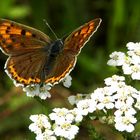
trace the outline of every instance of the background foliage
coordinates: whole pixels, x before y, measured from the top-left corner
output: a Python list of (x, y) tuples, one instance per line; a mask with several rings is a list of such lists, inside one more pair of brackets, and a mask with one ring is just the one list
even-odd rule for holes
[[(52, 98), (45, 100), (46, 108), (42, 108), (42, 105), (34, 99), (26, 97), (25, 93), (23, 93), (21, 88), (16, 88), (11, 81), (4, 71), (4, 64), (7, 58), (8, 57), (0, 52), (0, 139), (9, 140), (30, 139), (34, 139), (34, 135), (28, 130), (28, 126), (31, 122), (27, 119), (31, 114), (44, 113), (46, 114), (50, 112), (51, 108), (64, 106), (67, 107), (71, 107), (67, 102), (67, 97), (71, 94), (84, 93), (88, 93), (92, 92), (96, 88), (102, 86), (104, 78), (113, 74), (116, 70), (106, 65), (110, 53), (116, 50), (125, 50), (125, 46), (127, 42), (134, 41), (132, 42), (140, 41), (140, 1), (138, 0), (68, 0), (25, 0), (0, 0), (0, 18), (4, 18), (13, 20), (36, 28), (41, 30), (50, 36), (55, 39), (50, 31), (43, 21), (43, 19), (46, 19), (55, 32), (59, 38), (69, 33), (79, 26), (92, 19), (99, 17), (103, 19), (101, 26), (95, 34), (86, 45), (79, 56), (77, 64), (75, 68), (72, 72), (73, 82), (72, 86), (69, 90), (65, 88), (60, 85), (56, 86), (52, 89)], [(113, 132), (111, 128), (102, 125), (97, 122), (93, 122), (95, 129), (100, 133), (97, 134), (92, 131), (88, 132), (86, 127), (82, 126), (80, 134), (76, 139), (92, 139), (91, 134), (94, 138), (101, 139), (98, 135), (103, 135), (104, 139), (122, 139), (117, 132)]]

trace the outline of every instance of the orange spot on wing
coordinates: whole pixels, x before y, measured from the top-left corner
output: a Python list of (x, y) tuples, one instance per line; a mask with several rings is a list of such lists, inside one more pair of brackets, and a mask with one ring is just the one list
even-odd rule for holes
[(80, 33), (80, 34), (84, 34), (87, 33), (88, 29), (88, 27), (86, 27), (82, 29)]
[(91, 26), (95, 25), (94, 24), (94, 22), (92, 22), (88, 25)]
[(8, 28), (5, 26), (0, 26), (0, 30), (6, 30)]
[(7, 34), (3, 34), (2, 37), (5, 39), (9, 38), (11, 36)]
[(10, 39), (6, 40), (7, 45), (8, 44), (11, 44), (13, 42), (11, 41), (13, 40)]
[(83, 39), (82, 39), (79, 41), (80, 45), (83, 41)]
[(10, 30), (10, 34), (17, 34), (21, 35), (21, 29), (19, 29), (11, 28)]
[(75, 37), (78, 36), (79, 32), (76, 32), (74, 35)]
[(26, 36), (31, 36), (32, 34), (30, 32), (26, 32)]
[(94, 30), (89, 29), (87, 33), (88, 34), (89, 34)]
[(5, 34), (6, 32), (6, 30), (0, 30), (0, 34)]
[(86, 38), (88, 34), (84, 34), (83, 37), (84, 38)]
[(94, 27), (95, 26), (90, 26), (90, 30), (92, 30)]

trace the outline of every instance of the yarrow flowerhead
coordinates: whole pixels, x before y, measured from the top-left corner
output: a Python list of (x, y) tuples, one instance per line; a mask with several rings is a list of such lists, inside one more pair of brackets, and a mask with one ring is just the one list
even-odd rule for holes
[(82, 115), (78, 111), (77, 109), (69, 110), (65, 108), (57, 108), (52, 110), (55, 111), (49, 115), (50, 119), (55, 122), (54, 123), (53, 127), (55, 135), (58, 136), (66, 138), (70, 140), (73, 139), (78, 132), (79, 128), (75, 125), (75, 122), (81, 121), (82, 119)]
[(125, 56), (125, 54), (121, 52), (115, 52), (117, 51), (113, 52), (110, 56), (111, 59), (107, 62), (108, 65), (117, 66), (122, 66), (124, 62)]
[(81, 113), (83, 116), (87, 115), (89, 113), (93, 113), (96, 109), (96, 101), (94, 100), (89, 99), (85, 99), (80, 101), (77, 103), (77, 108)]
[(131, 75), (132, 79), (135, 80), (140, 80), (140, 43), (138, 43), (129, 42), (126, 46), (128, 50), (127, 53), (127, 54), (120, 52), (113, 52), (110, 56), (111, 59), (109, 60), (107, 64), (113, 66), (122, 66), (123, 73), (127, 75)]
[(75, 136), (78, 132), (79, 128), (75, 125), (73, 125), (70, 123), (66, 121), (67, 122), (59, 123), (61, 124), (56, 124), (54, 130), (55, 135), (58, 136), (63, 137), (70, 140), (75, 138)]
[(35, 132), (38, 132), (35, 130), (39, 130), (39, 133), (43, 131), (41, 130), (44, 130), (44, 128), (50, 129), (51, 126), (48, 120), (48, 117), (42, 114), (38, 114), (40, 115), (31, 115), (30, 118), (33, 122), (29, 127), (29, 129)]
[(137, 121), (135, 117), (134, 116), (130, 116), (126, 115), (128, 116), (120, 116), (115, 118), (115, 126), (117, 130), (122, 131), (132, 132), (134, 130), (134, 126), (133, 123), (134, 125)]
[(69, 75), (68, 75), (62, 80), (64, 81), (62, 81), (64, 86), (68, 88), (71, 86), (72, 77)]
[[(121, 131), (125, 131), (130, 132), (134, 130), (134, 124), (136, 123), (136, 119), (134, 116), (136, 113), (135, 106), (138, 110), (140, 107), (140, 98), (137, 97), (140, 97), (140, 92), (131, 86), (127, 85), (126, 86), (125, 79), (123, 76), (114, 75), (111, 77), (107, 78), (104, 80), (106, 85), (106, 87), (102, 88), (97, 88), (91, 95), (91, 99), (95, 100), (97, 102), (96, 107), (98, 109), (103, 111), (109, 109), (115, 109), (114, 116), (115, 122), (115, 126), (117, 130)], [(135, 101), (137, 100), (137, 102), (135, 105)], [(130, 118), (132, 117), (133, 119), (131, 120)], [(121, 126), (118, 124), (121, 123)], [(123, 127), (125, 128), (120, 128)]]
[(97, 109), (101, 110), (106, 108), (109, 109), (113, 108), (114, 106), (114, 102), (113, 104), (114, 100), (112, 96), (110, 96), (114, 93), (114, 89), (113, 91), (112, 89), (108, 87), (103, 87), (105, 88), (97, 88), (91, 95), (92, 100), (96, 100), (97, 104), (97, 106), (96, 104)]
[(75, 95), (72, 95), (68, 97), (68, 100), (71, 105), (75, 105), (76, 104), (81, 100), (88, 98), (89, 98), (88, 95), (89, 94), (79, 94)]
[(51, 130), (51, 125), (48, 119), (48, 117), (42, 114), (38, 114), (40, 115), (31, 115), (30, 118), (33, 122), (34, 123), (30, 124), (29, 129), (37, 135), (36, 138), (36, 140), (43, 140), (48, 138), (49, 139), (55, 140), (56, 139), (54, 135), (53, 137), (54, 132)]
[(41, 84), (36, 84), (34, 85), (29, 85), (24, 88), (23, 87), (23, 91), (25, 91), (27, 95), (27, 96), (32, 97), (38, 96), (39, 97), (44, 100), (47, 98), (50, 98), (51, 97), (51, 93), (50, 95), (49, 90), (51, 89), (51, 85), (47, 84), (45, 84), (42, 86), (39, 85)]

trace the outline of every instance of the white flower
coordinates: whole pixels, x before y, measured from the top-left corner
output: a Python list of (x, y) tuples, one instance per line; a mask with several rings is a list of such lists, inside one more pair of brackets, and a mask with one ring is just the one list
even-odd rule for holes
[(130, 66), (132, 63), (132, 57), (128, 56), (125, 56), (123, 66), (126, 65)]
[[(115, 90), (110, 87), (105, 87), (103, 88), (98, 88), (95, 90), (94, 91), (91, 95), (91, 98), (97, 101), (101, 100), (100, 99), (100, 96), (102, 99), (104, 96), (105, 95), (111, 95), (115, 92), (113, 91), (117, 91)], [(101, 97), (101, 96), (102, 96), (103, 97)]]
[(29, 85), (24, 88), (23, 87), (23, 91), (25, 91), (27, 95), (27, 96), (32, 97), (37, 96), (39, 91), (39, 85), (38, 84), (36, 85)]
[(70, 122), (68, 123), (78, 122), (82, 121), (83, 117), (80, 110), (76, 108), (75, 108), (71, 110), (69, 110), (65, 108), (57, 108), (53, 109), (54, 112), (49, 115), (50, 119), (55, 121), (56, 124), (60, 124), (64, 122)]
[(88, 96), (87, 94), (78, 94), (75, 96), (73, 95), (68, 97), (68, 100), (71, 105), (77, 104), (77, 103), (85, 97), (85, 99), (87, 95)]
[(122, 131), (132, 132), (134, 130), (134, 126), (133, 123), (134, 125), (137, 121), (135, 117), (134, 119), (134, 116), (120, 116), (118, 117), (119, 116), (115, 117), (115, 126), (117, 130)]
[[(127, 52), (129, 56), (130, 58), (131, 56), (131, 64), (137, 64), (135, 65), (140, 64), (140, 54), (137, 53), (140, 53), (140, 52), (129, 51)], [(140, 50), (139, 49), (139, 51), (140, 51)], [(137, 54), (138, 54), (138, 55), (137, 56)]]
[(69, 110), (65, 108), (56, 108), (52, 110), (54, 111), (54, 112), (50, 114), (49, 115), (50, 119), (55, 121), (56, 124), (58, 124), (62, 123), (66, 121), (66, 116), (69, 112)]
[(67, 122), (63, 122), (62, 124), (57, 124), (54, 129), (54, 132), (56, 136), (65, 137), (63, 138), (70, 139), (68, 140), (74, 139), (75, 136), (78, 132), (79, 128), (75, 125), (71, 125), (71, 124)]
[(136, 100), (137, 98), (136, 102), (135, 107), (140, 110), (140, 91), (138, 96), (137, 94), (137, 97)]
[(73, 114), (73, 118), (74, 116), (73, 120), (76, 122), (81, 122), (83, 118), (82, 113), (81, 115), (81, 111), (76, 108), (73, 109), (69, 111), (71, 112), (69, 113)]
[(40, 115), (32, 115), (30, 116), (30, 120), (34, 121), (33, 122), (33, 123), (29, 125), (29, 129), (35, 133), (38, 134), (42, 133), (45, 129), (50, 129), (51, 127), (51, 125), (49, 121), (48, 122), (48, 117), (42, 114), (38, 114)]
[(127, 46), (128, 50), (135, 52), (135, 54), (140, 56), (140, 43), (136, 43), (131, 42), (127, 43), (126, 48)]
[(108, 65), (115, 66), (122, 66), (124, 62), (126, 55), (125, 54), (121, 52), (115, 52), (117, 51), (113, 52), (114, 53), (110, 54), (110, 58), (111, 58), (107, 63)]
[(44, 100), (48, 97), (49, 99), (51, 96), (51, 95), (48, 90), (52, 89), (51, 88), (51, 85), (47, 84), (45, 84), (42, 86), (39, 85), (41, 84), (34, 84), (36, 85), (31, 85), (27, 86), (24, 88), (22, 89), (26, 92), (27, 96), (31, 97), (38, 96), (42, 99)]
[(117, 83), (125, 80), (125, 77), (123, 76), (114, 75), (111, 77), (107, 78), (104, 80), (106, 85), (109, 85), (107, 86), (112, 85), (117, 84)]
[(96, 104), (95, 100), (89, 99), (85, 99), (80, 101), (77, 103), (77, 108), (81, 113), (83, 115), (88, 115), (86, 114), (91, 113), (95, 111), (96, 109)]
[(37, 134), (36, 139), (37, 140), (57, 140), (57, 139), (54, 135), (53, 137), (54, 133), (52, 130), (45, 130), (45, 132)]
[(108, 109), (110, 109), (114, 107), (114, 103), (112, 102), (114, 102), (114, 98), (111, 96), (114, 92), (114, 88), (112, 91), (112, 88), (108, 87), (103, 87), (105, 88), (98, 88), (94, 91), (95, 92), (91, 94), (91, 99), (95, 100), (97, 103), (96, 107), (100, 110), (104, 109), (106, 107)]
[(97, 103), (97, 108), (100, 110), (105, 108), (110, 109), (114, 108), (114, 102), (113, 104), (114, 100), (113, 97), (109, 96), (104, 96), (104, 97), (99, 99), (99, 103)]
[(69, 75), (65, 77), (62, 82), (63, 82), (63, 85), (68, 88), (71, 86), (72, 77)]
[(122, 66), (123, 73), (127, 75), (130, 75), (132, 72), (131, 66), (126, 64)]
[(114, 100), (114, 99), (112, 95), (115, 91), (116, 90), (111, 87), (105, 87), (103, 88), (98, 88), (94, 91), (95, 92), (91, 94), (91, 99), (96, 101), (97, 103), (96, 107), (100, 110), (104, 109), (105, 108), (110, 109), (114, 107), (114, 102), (113, 104)]
[(137, 101), (135, 105), (136, 108), (140, 110), (140, 101)]
[(132, 73), (131, 76), (134, 81), (135, 79), (138, 80), (140, 80), (140, 65), (135, 65), (131, 66)]
[(129, 106), (125, 104), (123, 105), (122, 106), (122, 107), (114, 112), (115, 116), (122, 116), (123, 115), (128, 116), (136, 114), (136, 113), (135, 109), (131, 106)]
[(118, 88), (117, 93), (118, 94), (116, 94), (112, 97), (116, 100), (115, 105), (115, 107), (118, 109), (122, 107), (124, 104), (130, 106), (134, 103), (134, 98), (137, 98), (138, 91), (134, 88), (130, 86), (124, 85), (126, 86), (124, 86), (120, 88)]
[(45, 100), (46, 98), (50, 98), (51, 96), (50, 92), (48, 90), (52, 89), (51, 88), (51, 85), (47, 84), (45, 84), (41, 87), (40, 87), (39, 91), (40, 91), (38, 95), (41, 99)]

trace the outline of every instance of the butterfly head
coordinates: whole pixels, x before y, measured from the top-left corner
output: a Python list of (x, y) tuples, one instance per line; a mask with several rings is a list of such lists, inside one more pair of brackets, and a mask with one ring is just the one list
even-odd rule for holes
[(56, 53), (56, 55), (60, 53), (62, 51), (64, 44), (61, 39), (57, 39), (59, 40), (54, 41), (51, 46), (51, 54), (55, 55)]

